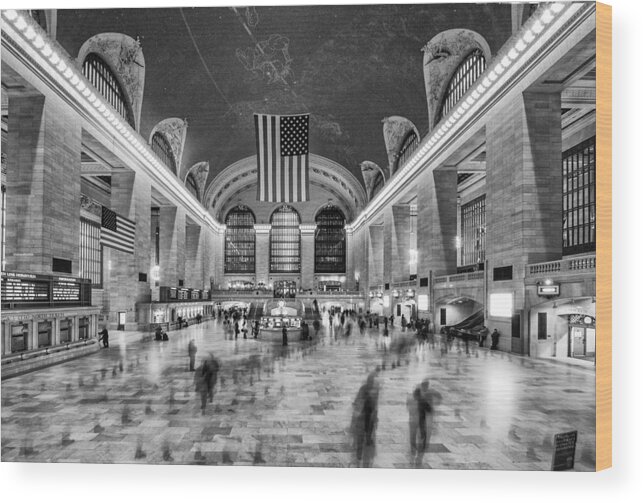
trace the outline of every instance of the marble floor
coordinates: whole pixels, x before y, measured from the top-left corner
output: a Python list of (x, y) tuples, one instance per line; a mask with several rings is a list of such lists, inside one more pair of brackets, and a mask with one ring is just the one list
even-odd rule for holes
[[(141, 342), (142, 333), (111, 333), (111, 347), (86, 357), (3, 381), (1, 416), (1, 461), (295, 466), (356, 467), (350, 427), (355, 397), (371, 371), (380, 368), (376, 379), (380, 387), (374, 468), (550, 470), (554, 434), (578, 429), (575, 470), (584, 471), (595, 469), (595, 375), (594, 370), (474, 348), (469, 355), (457, 345), (445, 354), (439, 346), (414, 347), (398, 359), (395, 349), (406, 336), (395, 329), (390, 338), (382, 338), (373, 328), (362, 335), (356, 330), (348, 337), (321, 332), (315, 343), (294, 341), (285, 349), (279, 343), (248, 339), (229, 340), (219, 322), (211, 321), (170, 333), (169, 342)], [(421, 461), (412, 456), (409, 444), (409, 417), (406, 404), (409, 394), (427, 376), (431, 387), (443, 396), (436, 408), (430, 446)], [(188, 371), (187, 345), (194, 338), (198, 347), (197, 364), (211, 351), (220, 360), (221, 366), (213, 400), (202, 415), (200, 397), (194, 392), (194, 374)]]

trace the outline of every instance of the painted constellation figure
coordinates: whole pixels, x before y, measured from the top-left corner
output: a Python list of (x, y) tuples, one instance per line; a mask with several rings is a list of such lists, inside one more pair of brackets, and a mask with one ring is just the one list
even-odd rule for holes
[(267, 39), (257, 42), (256, 47), (249, 47), (244, 50), (239, 48), (236, 51), (237, 57), (247, 70), (262, 78), (265, 78), (270, 85), (280, 81), (286, 83), (288, 78), (292, 77), (292, 71), (291, 67), (292, 59), (289, 53), (289, 38), (278, 34), (273, 34)]

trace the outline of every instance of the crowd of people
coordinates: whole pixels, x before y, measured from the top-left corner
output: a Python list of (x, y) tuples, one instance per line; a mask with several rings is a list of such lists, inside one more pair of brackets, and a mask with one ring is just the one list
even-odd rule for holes
[[(304, 343), (304, 347), (289, 348), (287, 329), (283, 328), (282, 351), (273, 353), (270, 358), (253, 355), (227, 369), (236, 385), (238, 381), (239, 372), (250, 375), (250, 385), (256, 372), (258, 380), (263, 369), (273, 373), (276, 359), (282, 362), (293, 354), (309, 355), (320, 340), (319, 333), (325, 328), (331, 341), (336, 341), (341, 337), (347, 342), (354, 335), (354, 326), (358, 328), (361, 336), (378, 336), (377, 349), (383, 352), (382, 363), (367, 375), (366, 379), (359, 389), (352, 405), (352, 416), (349, 429), (351, 435), (354, 467), (371, 467), (376, 456), (376, 434), (378, 422), (378, 409), (382, 372), (409, 364), (410, 355), (419, 348), (435, 349), (437, 338), (442, 356), (451, 350), (455, 337), (453, 330), (436, 337), (432, 323), (429, 319), (384, 317), (370, 312), (363, 313), (335, 308), (322, 309), (319, 318), (313, 321), (311, 330), (307, 323), (303, 321), (300, 340)], [(441, 394), (430, 386), (429, 378), (425, 378), (409, 392), (406, 401), (408, 417), (408, 438), (411, 463), (416, 466), (422, 466), (423, 458), (430, 446), (431, 435), (434, 428), (435, 412), (442, 400)], [(193, 386), (200, 404), (201, 413), (205, 416), (208, 403), (213, 403), (219, 375), (224, 364), (210, 351), (197, 367), (198, 349), (194, 338), (187, 344), (188, 370), (194, 373)], [(259, 320), (249, 320), (246, 307), (215, 311), (216, 322), (223, 325), (226, 339), (235, 340), (240, 337), (248, 339), (248, 331), (255, 340), (259, 334)], [(479, 346), (483, 348), (490, 331), (484, 327), (479, 332)], [(166, 332), (157, 326), (155, 333), (155, 340), (169, 340)], [(497, 349), (499, 336), (498, 330), (493, 330), (490, 349)], [(102, 335), (103, 340), (108, 338), (106, 329)], [(466, 353), (470, 349), (467, 342)]]

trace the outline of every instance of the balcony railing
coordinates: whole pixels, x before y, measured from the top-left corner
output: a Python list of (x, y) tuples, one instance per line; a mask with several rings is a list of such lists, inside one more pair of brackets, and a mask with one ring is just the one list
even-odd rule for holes
[(578, 271), (579, 272), (594, 272), (596, 268), (596, 255), (587, 256), (561, 259), (561, 260), (532, 264), (527, 265), (526, 277), (538, 277)]
[(484, 278), (484, 271), (474, 271), (476, 272), (463, 273), (441, 276), (437, 276), (434, 280), (434, 284), (452, 283), (459, 282), (481, 280)]

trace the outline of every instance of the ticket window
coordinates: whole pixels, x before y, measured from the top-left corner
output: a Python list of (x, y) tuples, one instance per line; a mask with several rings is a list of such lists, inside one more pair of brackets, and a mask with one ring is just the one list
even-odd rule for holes
[(29, 325), (25, 323), (23, 324), (11, 325), (11, 352), (13, 353), (25, 351), (28, 349), (28, 345)]
[(38, 340), (37, 338), (39, 348), (51, 346), (52, 342), (52, 324), (50, 321), (38, 322)]
[(73, 324), (71, 319), (68, 318), (60, 320), (60, 343), (63, 344), (70, 343), (72, 340)]
[(79, 340), (88, 340), (90, 331), (89, 330), (89, 318), (87, 317), (80, 317), (79, 320), (78, 324), (79, 328)]

